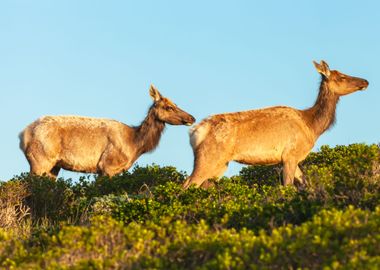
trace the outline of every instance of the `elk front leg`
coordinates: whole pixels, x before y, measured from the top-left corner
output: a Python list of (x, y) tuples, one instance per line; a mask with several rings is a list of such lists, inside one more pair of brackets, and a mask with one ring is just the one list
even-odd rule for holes
[(129, 159), (125, 154), (120, 151), (118, 151), (113, 147), (111, 146), (104, 152), (98, 164), (98, 171), (101, 175), (105, 175), (111, 177), (129, 169), (133, 164), (133, 160)]
[(193, 171), (189, 178), (184, 182), (183, 187), (183, 188), (187, 189), (188, 188), (193, 184), (197, 187), (201, 186), (206, 188), (209, 187), (206, 183), (208, 179), (217, 178), (218, 178), (223, 175), (223, 174), (227, 168), (228, 164), (228, 162), (223, 161), (207, 160), (209, 161), (203, 160), (199, 161), (198, 159), (195, 163), (195, 166)]
[(27, 159), (30, 165), (30, 173), (36, 175), (42, 176), (45, 175), (50, 178), (55, 179), (58, 174), (59, 173), (55, 174), (55, 173), (51, 171), (55, 168), (56, 160), (47, 156), (47, 155), (41, 152), (36, 151), (30, 147), (30, 152), (26, 154)]

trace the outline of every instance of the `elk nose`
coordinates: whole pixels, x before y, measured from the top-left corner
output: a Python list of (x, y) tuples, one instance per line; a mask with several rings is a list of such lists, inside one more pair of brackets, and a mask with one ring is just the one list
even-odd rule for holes
[(193, 116), (190, 115), (189, 119), (186, 124), (187, 125), (189, 126), (193, 124), (196, 120)]
[(363, 90), (367, 88), (369, 84), (370, 83), (366, 80), (364, 80), (363, 85), (363, 87), (361, 89)]

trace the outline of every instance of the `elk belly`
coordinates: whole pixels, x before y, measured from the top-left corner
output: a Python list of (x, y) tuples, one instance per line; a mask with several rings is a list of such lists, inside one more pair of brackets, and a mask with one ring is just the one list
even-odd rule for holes
[(86, 172), (93, 172), (93, 173), (97, 171), (97, 165), (102, 154), (108, 142), (105, 136), (103, 136), (92, 130), (87, 133), (82, 133), (79, 137), (77, 133), (71, 133), (70, 138), (62, 138), (62, 147), (60, 155), (60, 160), (59, 162), (62, 168), (68, 170)]
[(256, 164), (261, 165), (265, 165), (276, 164), (281, 162), (282, 148), (281, 150), (275, 147), (265, 148), (259, 145), (256, 147), (252, 147), (244, 151), (235, 154), (234, 161), (244, 164), (252, 165)]

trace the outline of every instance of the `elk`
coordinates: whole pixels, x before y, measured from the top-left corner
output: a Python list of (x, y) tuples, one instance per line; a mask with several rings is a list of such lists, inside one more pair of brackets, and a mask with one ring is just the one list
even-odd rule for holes
[(314, 62), (315, 67), (321, 75), (321, 81), (318, 96), (314, 105), (308, 109), (302, 110), (284, 106), (279, 106), (253, 110), (231, 113), (218, 114), (205, 119), (190, 130), (190, 141), (194, 154), (194, 166), (193, 171), (189, 178), (184, 182), (183, 187), (187, 188), (191, 185), (207, 187), (207, 179), (220, 177), (226, 169), (230, 160), (249, 165), (270, 165), (283, 163), (283, 185), (292, 185), (295, 178), (303, 183), (302, 173), (298, 165), (310, 152), (319, 136), (332, 126), (335, 120), (336, 107), (340, 97), (357, 91), (367, 89), (368, 81), (364, 79), (349, 76), (335, 70), (331, 70), (326, 62), (321, 60), (320, 64)]
[(166, 124), (177, 125), (192, 125), (195, 121), (194, 117), (181, 109), (170, 100), (162, 96), (152, 84), (150, 88), (150, 95), (154, 101), (148, 112), (146, 117), (139, 126), (132, 127), (114, 120), (76, 116), (48, 116), (42, 117), (29, 125), (20, 135), (20, 148), (24, 153), (30, 165), (30, 173), (38, 175), (47, 175), (55, 180), (61, 168), (72, 171), (90, 173), (95, 173), (111, 177), (129, 169), (136, 160), (143, 154), (154, 150), (157, 146)]

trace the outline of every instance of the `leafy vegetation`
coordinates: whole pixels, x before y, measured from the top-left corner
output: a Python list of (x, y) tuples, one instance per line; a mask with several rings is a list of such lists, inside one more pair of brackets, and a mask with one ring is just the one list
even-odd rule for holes
[(181, 184), (187, 175), (171, 167), (160, 167), (156, 165), (144, 167), (137, 166), (131, 171), (110, 179), (99, 177), (92, 180), (83, 177), (77, 182), (61, 179), (54, 182), (49, 179), (25, 174), (0, 184), (0, 268), (11, 269), (301, 269), (379, 269), (380, 260), (380, 148), (376, 145), (356, 144), (331, 148), (324, 145), (318, 153), (312, 153), (301, 165), (307, 185), (296, 188), (281, 186), (281, 166), (254, 166), (243, 168), (239, 175), (222, 179), (209, 189), (182, 189)]

